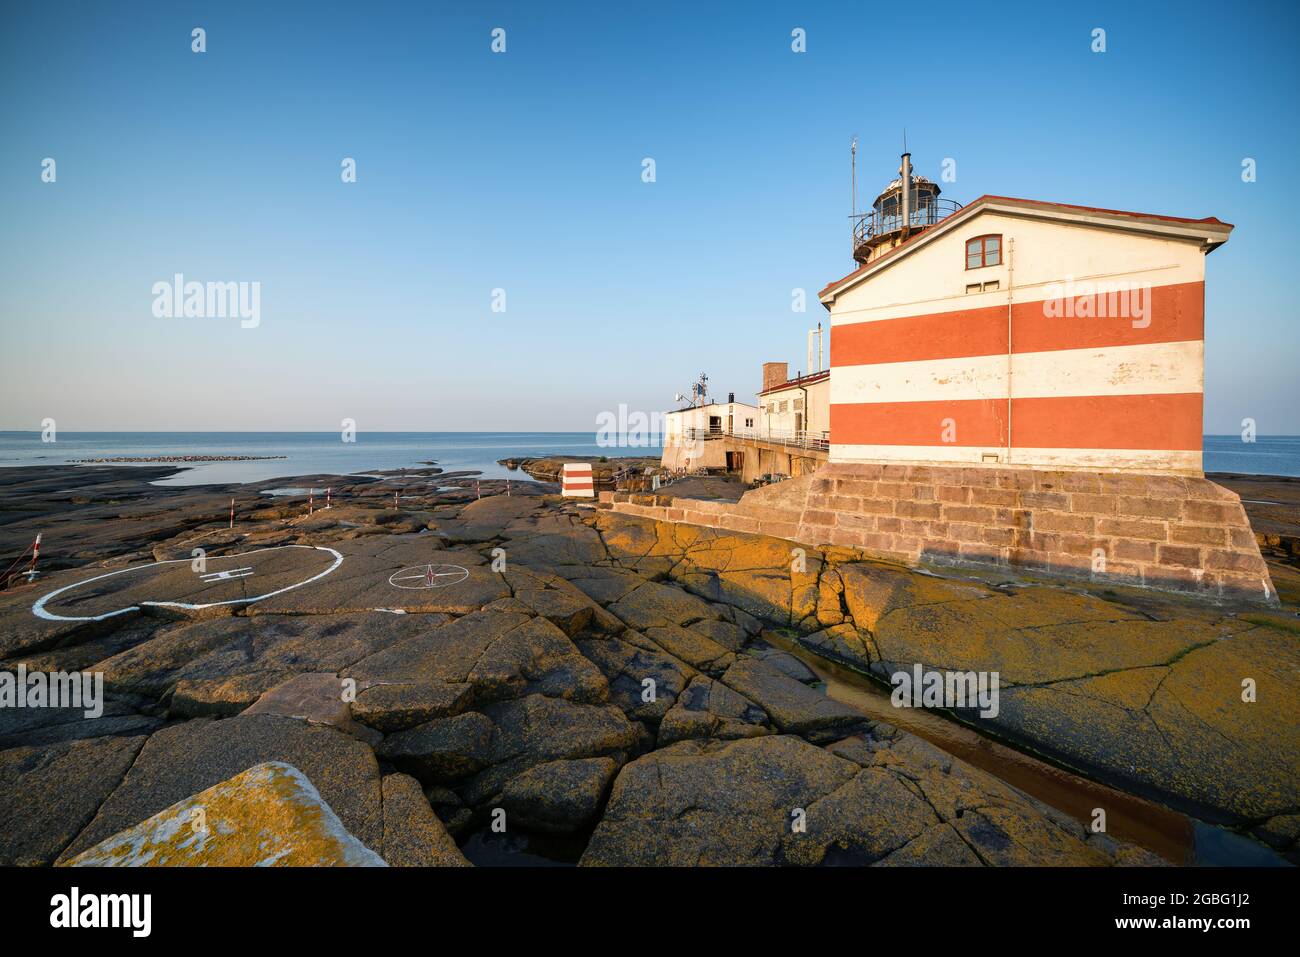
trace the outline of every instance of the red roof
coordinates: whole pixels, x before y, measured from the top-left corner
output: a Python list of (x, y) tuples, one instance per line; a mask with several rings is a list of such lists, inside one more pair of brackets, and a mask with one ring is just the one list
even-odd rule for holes
[[(970, 214), (989, 203), (998, 202), (1022, 204), (1037, 208), (1047, 208), (1130, 217), (1137, 219), (1186, 224), (1200, 224), (1226, 227), (1230, 230), (1234, 227), (1214, 217), (1195, 219), (1079, 205), (985, 194), (938, 222), (935, 226), (944, 225)], [(819, 293), (820, 297), (868, 269), (873, 269), (881, 262), (892, 257), (929, 232), (935, 227), (926, 227), (883, 255), (862, 265), (843, 277), (827, 284)]]

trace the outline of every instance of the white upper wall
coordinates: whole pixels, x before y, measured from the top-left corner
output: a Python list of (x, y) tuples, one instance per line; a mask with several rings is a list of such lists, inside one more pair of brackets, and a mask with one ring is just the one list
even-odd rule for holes
[[(1197, 243), (1106, 228), (983, 210), (909, 253), (896, 253), (897, 261), (881, 267), (863, 281), (836, 296), (830, 307), (832, 325), (992, 306), (1008, 302), (1009, 269), (1014, 271), (1013, 302), (1031, 302), (1057, 295), (1052, 285), (1109, 279), (1151, 286), (1205, 281), (1205, 254)], [(966, 241), (989, 233), (1003, 236), (1002, 265), (966, 270)], [(968, 283), (997, 281), (1000, 287), (994, 292), (966, 293)]]

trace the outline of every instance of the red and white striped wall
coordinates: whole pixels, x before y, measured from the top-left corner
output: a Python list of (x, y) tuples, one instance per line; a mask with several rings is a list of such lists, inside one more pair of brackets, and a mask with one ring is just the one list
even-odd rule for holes
[(593, 472), (591, 463), (564, 463), (562, 473), (562, 497), (582, 497), (591, 498), (595, 497)]
[[(1226, 224), (1185, 227), (1194, 237), (1150, 233), (1146, 224), (1083, 221), (963, 209), (947, 232), (912, 242), (822, 292), (831, 314), (830, 459), (834, 462), (918, 461), (1199, 472), (1201, 468), (1204, 347), (1204, 240), (1194, 236)], [(1000, 265), (967, 270), (964, 256), (966, 239), (990, 233), (1002, 236), (1003, 257)]]

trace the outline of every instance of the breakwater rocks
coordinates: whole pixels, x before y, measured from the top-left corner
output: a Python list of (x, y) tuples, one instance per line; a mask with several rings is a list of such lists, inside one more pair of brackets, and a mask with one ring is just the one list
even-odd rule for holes
[[(78, 708), (0, 708), (0, 864), (51, 864), (157, 842), (195, 797), (216, 788), (240, 834), (260, 835), (271, 820), (305, 820), (318, 797), (348, 834), (388, 863), (471, 863), (501, 813), (512, 840), (541, 836), (582, 865), (679, 864), (1096, 865), (1160, 863), (1147, 852), (1106, 835), (900, 729), (828, 697), (813, 672), (776, 644), (787, 639), (870, 673), (921, 661), (929, 668), (1002, 671), (1001, 732), (1052, 749), (1066, 763), (1204, 808), (1287, 854), (1297, 851), (1297, 662), (1283, 613), (1243, 616), (1141, 596), (1132, 600), (1045, 584), (939, 578), (864, 559), (851, 549), (807, 549), (796, 563), (788, 542), (581, 508), (519, 481), (509, 495), (468, 493), (453, 503), (432, 484), (404, 488), (395, 508), (392, 481), (358, 486), (324, 512), (286, 506), (224, 518), (229, 493), (142, 487), (128, 497), (122, 476), (111, 476), (119, 504), (63, 509), (57, 548), (86, 548), (73, 529), (89, 534), (103, 566), (66, 568), (0, 594), (0, 670), (100, 672), (106, 696), (97, 718)], [(335, 828), (272, 844), (294, 859), (363, 858)], [(247, 848), (203, 847), (215, 860), (255, 860), (262, 841)], [(21, 541), (45, 519), (36, 511), (0, 534)], [(0, 470), (0, 506), (15, 498), (13, 470)], [(290, 780), (288, 814), (264, 784)], [(1258, 681), (1258, 703), (1241, 704), (1241, 676)], [(190, 573), (194, 547), (206, 551), (204, 573)], [(31, 611), (46, 596), (46, 619)]]
[(189, 454), (170, 456), (161, 455), (151, 456), (122, 456), (71, 460), (75, 464), (159, 464), (252, 461), (287, 459), (286, 455), (207, 455)]

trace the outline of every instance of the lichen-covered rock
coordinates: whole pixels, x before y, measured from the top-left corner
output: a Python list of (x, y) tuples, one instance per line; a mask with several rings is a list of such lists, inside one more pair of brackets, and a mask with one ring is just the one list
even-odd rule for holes
[(615, 781), (606, 810), (580, 862), (584, 865), (634, 865), (669, 866), (778, 864), (783, 838), (792, 826), (792, 813), (848, 783), (859, 772), (856, 766), (792, 736), (771, 736), (734, 741), (713, 749), (694, 741), (681, 742), (641, 757), (624, 767)]
[(758, 659), (768, 666), (803, 684), (817, 684), (819, 679), (815, 672), (801, 660), (790, 653), (760, 641), (752, 644), (746, 651), (749, 656)]
[(619, 639), (578, 639), (577, 644), (583, 655), (596, 664), (607, 678), (610, 698), (629, 718), (656, 723), (663, 717), (695, 672), (693, 668), (664, 652), (646, 638), (629, 630), (623, 636), (640, 642), (635, 644)]
[(478, 771), (490, 761), (493, 724), (485, 715), (475, 712), (465, 713), (433, 720), (386, 737), (376, 750), (379, 756), (427, 783), (454, 781)]
[(570, 637), (579, 633), (593, 618), (593, 605), (589, 599), (580, 599), (568, 593), (554, 589), (516, 590), (514, 598), (537, 614), (553, 624)]
[(239, 714), (252, 705), (266, 692), (290, 679), (292, 673), (279, 671), (257, 671), (222, 677), (195, 679), (185, 678), (176, 682), (169, 702), (168, 715), (175, 718), (226, 717)]
[(601, 671), (581, 654), (570, 639), (555, 625), (544, 617), (535, 617), (511, 630), (489, 645), (465, 678), (474, 687), (474, 697), (477, 702), (488, 702), (535, 693), (582, 702), (604, 702), (608, 696), (608, 683)]
[(457, 714), (466, 709), (472, 699), (472, 685), (465, 683), (449, 683), (434, 678), (418, 682), (388, 683), (374, 685), (358, 693), (351, 707), (352, 716), (362, 723), (387, 734), (407, 729), (432, 720)]
[(489, 766), (459, 791), (469, 803), (479, 806), (494, 798), (510, 779), (537, 765), (555, 760), (594, 757), (613, 757), (620, 765), (639, 739), (637, 729), (616, 706), (583, 704), (536, 695), (521, 699), (495, 703), (482, 709), (493, 725)]
[(355, 678), (359, 684), (394, 682), (398, 683), (434, 679), (452, 683), (464, 683), (488, 647), (494, 642), (531, 619), (529, 614), (481, 609), (434, 628), (424, 627), (411, 636), (357, 662), (342, 672), (342, 676)]
[(842, 734), (865, 721), (861, 713), (832, 699), (759, 660), (741, 656), (722, 676), (723, 683), (763, 708), (783, 733), (799, 734), (816, 738), (835, 733)]
[(671, 572), (673, 578), (682, 582), (693, 592), (710, 600), (734, 606), (761, 620), (780, 625), (796, 625), (816, 613), (823, 560), (818, 549), (764, 536), (740, 535), (702, 528), (703, 533), (686, 554), (687, 560), (675, 564)]
[(690, 629), (699, 632), (717, 644), (733, 652), (739, 652), (744, 646), (749, 637), (745, 628), (738, 624), (728, 621), (706, 619), (692, 623)]
[(235, 713), (255, 686), (268, 691), (274, 677), (304, 672), (334, 672), (447, 619), (443, 616), (405, 616), (368, 612), (331, 615), (264, 615), (254, 625), (243, 615), (172, 626), (158, 630), (152, 637), (93, 666), (104, 673), (106, 688), (161, 697), (174, 687), (181, 692), (176, 713), (186, 716)]
[(1123, 855), (1088, 845), (1082, 826), (1033, 801), (909, 735), (881, 725), (881, 733), (826, 750), (785, 734), (720, 743), (680, 742), (629, 763), (617, 777), (605, 812), (580, 863), (585, 865), (898, 864), (925, 861), (948, 864), (1027, 865), (1103, 865), (1124, 862)]
[(537, 765), (509, 780), (501, 792), (501, 806), (506, 809), (509, 821), (531, 830), (562, 833), (581, 830), (593, 822), (599, 811), (609, 785), (619, 767), (616, 761), (607, 757), (553, 761)]
[(608, 610), (630, 627), (639, 630), (656, 627), (685, 625), (698, 620), (719, 618), (717, 614), (708, 603), (680, 588), (648, 581), (608, 606)]
[[(1156, 795), (1173, 795), (1181, 801), (1251, 822), (1290, 812), (1300, 804), (1300, 721), (1300, 655), (1293, 635), (1267, 628), (1256, 628), (1193, 649), (1167, 663), (1002, 690), (1000, 711), (993, 723), (999, 731), (1081, 769)], [(1243, 699), (1244, 679), (1252, 679), (1257, 689), (1255, 701)]]
[(306, 776), (296, 768), (280, 762), (266, 762), (253, 767), (181, 801), (61, 863), (70, 866), (383, 866), (384, 860), (349, 833)]
[(466, 867), (471, 865), (461, 852), (443, 824), (437, 817), (416, 779), (404, 774), (389, 774), (382, 779), (384, 825), (383, 858), (390, 866), (411, 867)]
[(735, 654), (722, 645), (714, 641), (694, 628), (685, 628), (674, 625), (646, 628), (643, 634), (661, 649), (694, 668), (711, 673), (720, 673), (736, 660)]
[(565, 566), (556, 571), (595, 601), (604, 604), (617, 601), (643, 583), (645, 579), (634, 572), (621, 569), (596, 566)]
[(761, 707), (721, 683), (701, 675), (693, 679), (661, 721), (658, 732), (658, 746), (663, 747), (681, 740), (700, 738), (729, 739), (757, 736), (770, 733), (767, 714)]
[(361, 661), (342, 673), (357, 680), (360, 685), (433, 681), (473, 685), (473, 699), (480, 703), (539, 692), (581, 701), (604, 701), (609, 693), (602, 673), (580, 654), (569, 638), (546, 618), (506, 611), (483, 609), (399, 643)]
[(871, 652), (869, 635), (860, 632), (852, 622), (846, 622), (828, 627), (820, 631), (799, 636), (800, 643), (825, 658), (843, 663), (862, 672), (867, 672), (874, 661), (879, 660)]

